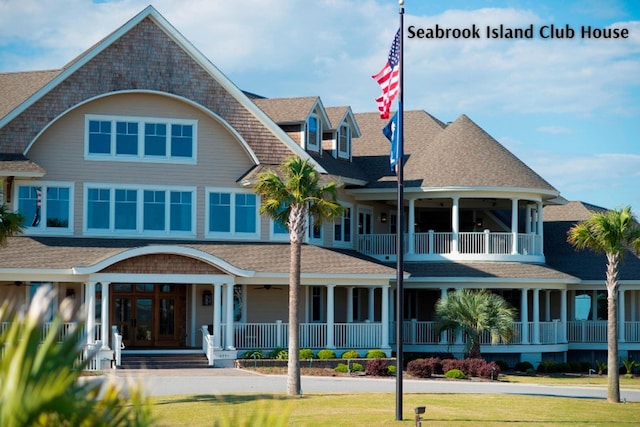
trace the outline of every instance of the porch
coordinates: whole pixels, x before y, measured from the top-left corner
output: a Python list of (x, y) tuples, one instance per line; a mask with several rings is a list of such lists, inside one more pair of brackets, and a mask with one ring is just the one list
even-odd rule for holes
[[(461, 197), (462, 193), (450, 197), (422, 198), (416, 194), (408, 198), (404, 214), (407, 218), (404, 229), (405, 236), (403, 250), (407, 261), (479, 260), (490, 261), (544, 262), (543, 245), (543, 234), (542, 201), (519, 197), (507, 198), (494, 198), (488, 193), (479, 198)], [(397, 212), (382, 210), (378, 213), (359, 212), (356, 248), (359, 252), (383, 261), (395, 261), (397, 253)]]
[[(543, 244), (541, 235), (522, 233), (515, 234), (503, 232), (493, 232), (487, 229), (481, 232), (436, 232), (432, 230), (422, 233), (405, 234), (404, 243), (405, 261), (435, 261), (447, 259), (464, 260), (513, 260), (514, 256), (522, 261), (543, 256)], [(386, 234), (362, 234), (357, 237), (357, 251), (382, 261), (392, 261), (396, 259), (397, 249), (397, 234), (384, 233)]]

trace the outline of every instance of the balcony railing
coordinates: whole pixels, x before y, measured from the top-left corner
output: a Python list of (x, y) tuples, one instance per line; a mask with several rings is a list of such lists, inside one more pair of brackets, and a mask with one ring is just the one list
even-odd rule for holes
[[(514, 255), (513, 233), (493, 232), (486, 230), (482, 232), (457, 232), (457, 252), (454, 238), (455, 234), (451, 232), (439, 232), (431, 231), (424, 233), (413, 233), (413, 245), (409, 244), (412, 235), (405, 235), (404, 244), (404, 254), (413, 255), (418, 259), (427, 259), (431, 256), (453, 255), (460, 256), (497, 256)], [(358, 251), (364, 254), (381, 259), (389, 259), (396, 256), (397, 251), (396, 234), (367, 234), (358, 236), (357, 247)], [(518, 234), (516, 251), (515, 255), (528, 256), (542, 256), (542, 237), (534, 234)]]

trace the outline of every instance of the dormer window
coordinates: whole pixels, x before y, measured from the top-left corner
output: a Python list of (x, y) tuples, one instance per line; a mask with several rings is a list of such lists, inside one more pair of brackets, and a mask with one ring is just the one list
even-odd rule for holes
[(317, 116), (312, 115), (307, 119), (305, 137), (306, 135), (306, 149), (308, 150), (319, 151), (320, 144), (320, 140), (322, 133), (320, 127), (320, 123)]
[(350, 158), (350, 154), (351, 136), (350, 128), (346, 125), (342, 124), (338, 129), (338, 133), (337, 137), (338, 143), (338, 157), (348, 159)]

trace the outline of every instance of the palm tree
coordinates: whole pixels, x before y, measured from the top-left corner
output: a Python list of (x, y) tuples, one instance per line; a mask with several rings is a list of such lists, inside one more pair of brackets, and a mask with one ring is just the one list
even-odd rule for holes
[(465, 352), (468, 358), (480, 358), (480, 337), (486, 331), (490, 332), (493, 344), (503, 341), (507, 341), (512, 337), (514, 330), (513, 324), (516, 310), (508, 304), (506, 300), (500, 296), (483, 289), (477, 291), (462, 289), (445, 296), (436, 303), (436, 319), (438, 331), (448, 330), (456, 333), (460, 331), (466, 335)]
[(305, 236), (307, 214), (312, 217), (314, 226), (318, 227), (324, 222), (342, 214), (343, 208), (337, 201), (337, 185), (334, 181), (321, 186), (319, 174), (308, 161), (295, 156), (286, 160), (281, 167), (284, 181), (276, 172), (269, 170), (260, 174), (254, 190), (263, 199), (259, 210), (260, 214), (266, 214), (277, 222), (288, 227), (291, 247), (290, 252), (289, 307), (288, 379), (286, 392), (290, 395), (297, 395), (301, 394), (299, 355), (299, 327), (298, 312), (301, 265), (301, 246)]
[(10, 212), (4, 204), (0, 203), (0, 246), (4, 246), (6, 244), (7, 238), (19, 234), (23, 229), (23, 216), (17, 213)]
[(568, 242), (578, 249), (590, 249), (597, 253), (604, 253), (607, 259), (606, 270), (607, 306), (608, 317), (607, 322), (608, 361), (607, 365), (608, 401), (614, 403), (620, 402), (618, 343), (617, 301), (619, 264), (623, 259), (625, 253), (629, 248), (634, 247), (636, 253), (640, 252), (640, 227), (633, 215), (630, 206), (614, 210), (602, 212), (593, 212), (591, 217), (574, 225), (568, 232)]

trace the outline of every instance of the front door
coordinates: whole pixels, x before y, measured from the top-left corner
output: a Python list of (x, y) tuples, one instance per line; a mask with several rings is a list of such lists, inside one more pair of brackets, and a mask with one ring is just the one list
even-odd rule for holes
[(159, 285), (149, 284), (114, 284), (111, 303), (112, 311), (111, 316), (112, 324), (116, 326), (122, 335), (125, 347), (173, 347), (184, 346), (186, 320), (184, 315), (186, 308), (186, 286), (163, 284)]

